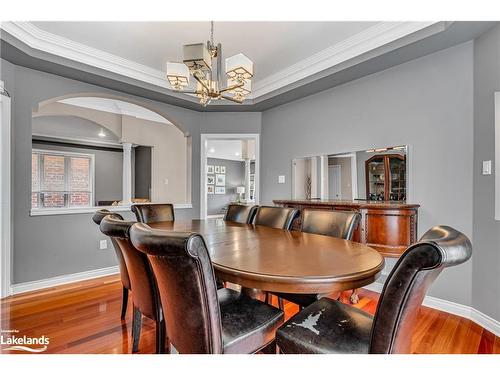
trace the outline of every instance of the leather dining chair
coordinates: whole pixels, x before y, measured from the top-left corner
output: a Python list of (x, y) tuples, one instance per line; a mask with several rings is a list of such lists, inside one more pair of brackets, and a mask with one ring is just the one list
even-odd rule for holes
[(245, 224), (252, 224), (258, 206), (248, 206), (240, 204), (229, 204), (228, 208), (224, 217), (224, 220), (234, 222)]
[(133, 245), (147, 255), (155, 275), (164, 312), (170, 341), (177, 351), (182, 354), (187, 353), (254, 353), (274, 345), (275, 331), (285, 318), (282, 311), (231, 289), (217, 289), (213, 267), (203, 238), (199, 234), (165, 231), (153, 229), (145, 224), (136, 224), (131, 228), (130, 235)]
[(159, 203), (145, 203), (143, 204), (133, 204), (131, 207), (132, 212), (134, 213), (138, 222), (147, 223), (165, 221), (175, 221), (174, 209), (173, 204)]
[[(128, 272), (122, 252), (115, 239), (110, 237), (112, 243), (117, 257), (120, 275), (122, 286), (122, 299), (121, 320), (125, 319), (128, 304), (128, 300), (129, 290), (131, 290), (130, 281)], [(104, 217), (112, 214), (119, 218), (123, 220), (122, 216), (105, 209), (101, 209), (94, 213), (92, 220), (99, 226)]]
[(129, 273), (132, 290), (132, 297), (134, 309), (132, 328), (132, 333), (133, 341), (132, 352), (137, 352), (139, 346), (143, 315), (152, 320), (156, 323), (156, 353), (164, 353), (169, 349), (168, 341), (164, 319), (155, 279), (147, 257), (133, 246), (129, 238), (129, 233), (131, 226), (136, 222), (131, 222), (125, 221), (117, 215), (108, 215), (102, 219), (100, 226), (101, 232), (115, 239), (121, 250)]
[(293, 224), (293, 221), (299, 216), (300, 212), (298, 209), (292, 208), (277, 207), (267, 206), (259, 206), (256, 212), (254, 221), (254, 225), (263, 226), (279, 229), (290, 230)]
[(379, 354), (410, 353), (412, 334), (420, 307), (428, 289), (444, 268), (462, 264), (472, 256), (472, 246), (470, 240), (462, 233), (448, 226), (437, 226), (426, 232), (419, 242), (409, 247), (401, 256), (386, 281), (380, 296), (376, 312), (374, 316), (356, 308), (328, 298), (323, 298), (302, 310), (283, 325), (277, 332), (277, 343), (281, 352), (298, 354), (303, 353), (370, 353)]
[[(361, 219), (361, 214), (353, 211), (338, 211), (312, 210), (304, 209), (302, 216), (301, 232), (324, 235), (351, 240), (354, 232)], [(282, 298), (299, 305), (302, 308), (311, 304), (320, 299), (322, 295), (314, 294), (302, 294), (280, 293), (272, 293), (278, 296), (278, 302), (281, 309), (283, 309), (283, 305)], [(357, 295), (356, 290), (352, 290), (351, 299)]]

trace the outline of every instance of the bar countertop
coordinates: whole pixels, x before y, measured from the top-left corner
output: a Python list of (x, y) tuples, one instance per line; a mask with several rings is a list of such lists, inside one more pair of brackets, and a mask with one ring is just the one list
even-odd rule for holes
[(272, 202), (278, 205), (291, 204), (312, 206), (316, 205), (319, 206), (338, 206), (362, 208), (379, 209), (412, 209), (419, 208), (420, 204), (413, 204), (404, 202), (392, 201), (378, 201), (356, 200), (340, 200), (302, 199), (276, 199)]

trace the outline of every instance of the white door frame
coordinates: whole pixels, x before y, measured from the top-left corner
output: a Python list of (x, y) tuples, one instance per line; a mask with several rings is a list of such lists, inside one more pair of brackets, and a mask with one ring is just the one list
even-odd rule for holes
[(228, 140), (232, 139), (241, 140), (255, 140), (255, 173), (254, 182), (256, 191), (255, 194), (255, 204), (259, 204), (260, 200), (260, 134), (220, 134), (215, 133), (211, 134), (201, 134), (201, 139), (200, 156), (201, 160), (200, 167), (200, 219), (207, 219), (207, 190), (206, 177), (207, 155), (207, 140)]
[(11, 235), (12, 235), (11, 216), (11, 101), (10, 97), (0, 94), (0, 195), (0, 203), (1, 207), (0, 222), (0, 260), (1, 264), (0, 269), (0, 298), (6, 297), (11, 295), (11, 278), (12, 258)]

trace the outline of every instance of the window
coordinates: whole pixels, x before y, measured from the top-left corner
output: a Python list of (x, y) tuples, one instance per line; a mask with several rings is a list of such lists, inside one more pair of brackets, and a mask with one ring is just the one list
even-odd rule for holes
[(94, 190), (93, 188), (94, 174), (94, 162), (93, 155), (76, 153), (69, 153), (56, 151), (32, 150), (32, 184), (31, 207), (35, 209), (52, 208), (93, 207)]

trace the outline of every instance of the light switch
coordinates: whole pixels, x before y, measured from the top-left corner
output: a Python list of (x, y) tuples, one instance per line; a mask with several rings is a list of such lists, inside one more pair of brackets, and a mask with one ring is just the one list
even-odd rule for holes
[(285, 176), (283, 175), (279, 175), (278, 178), (278, 183), (280, 184), (284, 184), (285, 182)]
[(482, 174), (485, 175), (491, 175), (492, 172), (491, 169), (492, 164), (491, 160), (487, 160), (489, 161), (483, 161), (482, 170)]
[(104, 240), (100, 240), (100, 250), (108, 249), (107, 248), (107, 241), (105, 238)]
[(168, 185), (169, 181), (166, 177), (164, 180), (164, 184), (167, 185)]

